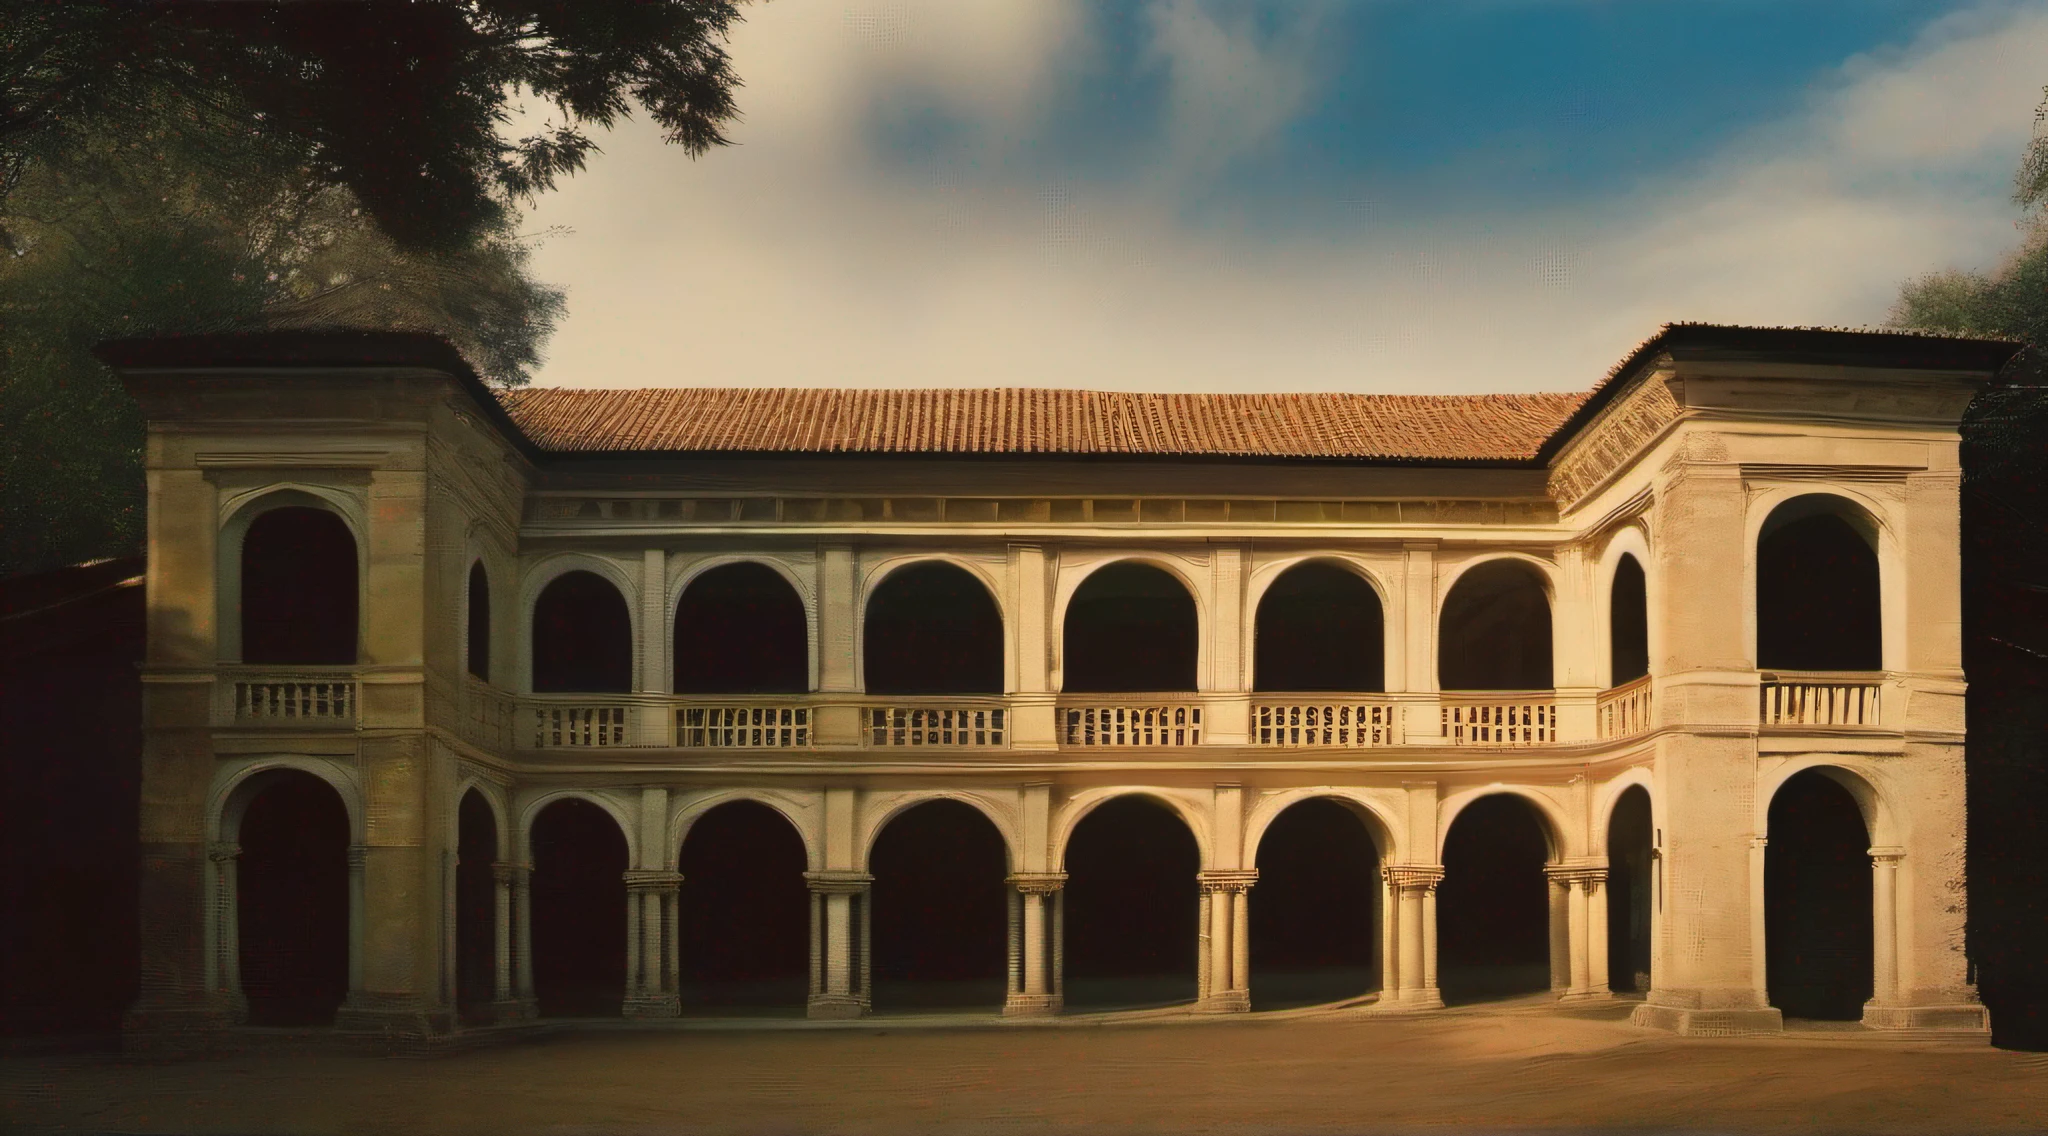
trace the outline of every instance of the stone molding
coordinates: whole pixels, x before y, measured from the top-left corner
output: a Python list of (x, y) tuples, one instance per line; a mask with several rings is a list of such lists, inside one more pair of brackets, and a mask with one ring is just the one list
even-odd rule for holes
[(1046, 895), (1062, 891), (1069, 874), (1062, 872), (1017, 872), (1006, 878), (1006, 882), (1013, 886), (1019, 893)]
[(362, 844), (351, 844), (347, 850), (347, 864), (352, 871), (361, 872), (366, 868), (370, 846)]
[(1898, 846), (1874, 846), (1867, 849), (1867, 853), (1872, 859), (1874, 865), (1887, 864), (1896, 864), (1906, 856), (1906, 849)]
[(874, 877), (866, 872), (851, 870), (827, 870), (803, 873), (811, 893), (825, 895), (849, 895), (864, 894), (872, 884)]
[(634, 893), (672, 891), (684, 881), (680, 872), (661, 870), (628, 869), (623, 874), (625, 886), (629, 893)]
[(1399, 891), (1419, 888), (1434, 891), (1444, 877), (1444, 868), (1440, 865), (1416, 864), (1388, 864), (1381, 868), (1382, 879)]
[(1608, 875), (1608, 868), (1604, 865), (1547, 865), (1544, 870), (1546, 877), (1554, 884), (1568, 887), (1574, 884), (1589, 886), (1605, 883)]
[(491, 866), (494, 882), (507, 883), (516, 886), (523, 886), (529, 882), (533, 867), (530, 863), (518, 862), (493, 862)]
[(208, 859), (216, 863), (228, 862), (238, 859), (242, 853), (242, 848), (238, 843), (222, 841), (210, 843), (207, 848)]
[(1232, 893), (1245, 893), (1257, 882), (1258, 872), (1254, 869), (1236, 870), (1207, 870), (1198, 873), (1198, 881), (1203, 890), (1213, 893), (1227, 892)]

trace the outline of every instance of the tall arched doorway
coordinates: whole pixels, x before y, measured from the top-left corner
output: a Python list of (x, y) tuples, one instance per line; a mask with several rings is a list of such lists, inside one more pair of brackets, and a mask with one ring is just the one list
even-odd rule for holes
[(310, 773), (279, 769), (256, 775), (243, 791), (249, 795), (237, 829), (241, 853), (236, 867), (237, 925), (241, 987), (248, 1002), (249, 1024), (263, 1026), (329, 1026), (347, 993), (350, 936), (348, 855), (352, 829), (343, 800), (329, 784)]
[(789, 582), (768, 565), (744, 561), (711, 569), (693, 579), (678, 603), (673, 630), (673, 689), (679, 693), (801, 693), (810, 689), (807, 619), (803, 602)]
[(1001, 834), (984, 813), (958, 800), (935, 800), (918, 804), (890, 819), (877, 838), (870, 854), (873, 999), (876, 1010), (977, 1007), (996, 1010), (1005, 1003), (1008, 853)]
[(1335, 1001), (1362, 995), (1377, 987), (1378, 852), (1366, 823), (1350, 806), (1330, 798), (1313, 798), (1292, 805), (1278, 815), (1260, 838), (1256, 858), (1258, 881), (1249, 894), (1250, 986), (1255, 1010)]
[(1806, 770), (1787, 780), (1773, 796), (1769, 810), (1765, 865), (1766, 958), (1769, 999), (1786, 1017), (1823, 1020), (1856, 1020), (1873, 991), (1873, 896), (1868, 831), (1854, 797), (1824, 771)]
[(1328, 561), (1309, 561), (1287, 569), (1265, 590), (1256, 611), (1254, 689), (1261, 692), (1384, 691), (1383, 611), (1376, 590), (1355, 571)]
[(1623, 553), (1619, 559), (1610, 585), (1609, 612), (1610, 648), (1610, 686), (1618, 687), (1647, 675), (1649, 671), (1646, 580), (1642, 567), (1633, 555)]
[(1536, 691), (1553, 689), (1552, 624), (1548, 593), (1537, 569), (1520, 560), (1501, 559), (1478, 564), (1461, 575), (1444, 601), (1441, 617), (1438, 667), (1440, 688), (1447, 691), (1482, 690)]
[(863, 627), (864, 689), (875, 694), (967, 694), (1002, 693), (1004, 683), (1002, 615), (987, 587), (963, 568), (940, 561), (929, 561), (898, 568), (881, 581), (868, 600)]
[(1655, 904), (1652, 813), (1649, 795), (1641, 786), (1631, 786), (1618, 797), (1610, 816), (1608, 832), (1608, 877), (1604, 888), (1607, 910), (1609, 988), (1614, 992), (1647, 993), (1651, 987), (1651, 928)]
[(348, 526), (333, 512), (312, 506), (284, 506), (261, 513), (248, 527), (241, 546), (241, 661), (252, 664), (353, 665), (358, 661), (358, 550)]
[(596, 573), (578, 570), (565, 573), (551, 581), (539, 596), (533, 613), (532, 652), (532, 689), (537, 693), (568, 692), (580, 693), (631, 692), (633, 679), (633, 651), (631, 621), (624, 597), (612, 583)]
[(1874, 526), (1865, 513), (1844, 499), (1821, 493), (1794, 498), (1775, 508), (1763, 525), (1757, 545), (1757, 649), (1760, 670), (1874, 671), (1882, 669), (1881, 593)]
[(1065, 692), (1175, 692), (1196, 690), (1199, 630), (1195, 601), (1178, 579), (1160, 568), (1138, 562), (1121, 562), (1103, 567), (1087, 577), (1070, 600), (1065, 614), (1060, 657)]
[(808, 859), (802, 837), (787, 818), (769, 806), (754, 801), (735, 801), (713, 808), (691, 823), (677, 860), (681, 876), (679, 930), (682, 1002), (686, 1013), (699, 1006), (733, 1009), (803, 1011), (808, 989), (809, 894), (804, 877)]
[(468, 607), (466, 619), (466, 662), (468, 672), (480, 680), (489, 681), (491, 676), (490, 656), (491, 652), (491, 604), (488, 574), (480, 560), (472, 564), (468, 579), (467, 590)]
[(589, 801), (571, 798), (553, 801), (534, 819), (531, 837), (533, 871), (531, 879), (533, 974), (540, 1015), (567, 1017), (617, 1016), (622, 1011), (626, 972), (626, 895), (623, 877), (629, 860), (626, 840), (610, 813)]
[(1547, 991), (1552, 986), (1550, 885), (1544, 870), (1550, 859), (1550, 842), (1544, 822), (1533, 805), (1517, 795), (1501, 793), (1481, 797), (1460, 810), (1445, 839), (1437, 904), (1440, 994), (1448, 1005)]
[(1170, 808), (1145, 796), (1127, 795), (1101, 804), (1080, 821), (1068, 840), (1065, 854), (1064, 937), (1065, 1004), (1071, 1007), (1107, 1008), (1192, 1002), (1198, 993), (1196, 967), (1198, 943), (1200, 850), (1190, 830)]
[(494, 867), (498, 859), (498, 828), (495, 815), (479, 791), (472, 789), (464, 794), (458, 809), (458, 855), (456, 873), (456, 996), (458, 1012), (467, 1023), (482, 1024), (491, 1021), (497, 980), (496, 953), (497, 896)]

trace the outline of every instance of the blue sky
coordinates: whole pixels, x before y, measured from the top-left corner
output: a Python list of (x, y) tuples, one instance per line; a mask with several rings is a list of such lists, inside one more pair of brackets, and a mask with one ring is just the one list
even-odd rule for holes
[(570, 293), (570, 313), (540, 381), (573, 385), (1057, 385), (1133, 389), (1509, 390), (1582, 388), (1665, 319), (1849, 325), (1881, 322), (1901, 280), (1942, 267), (1987, 267), (2018, 241), (2009, 182), (2048, 77), (2048, 4), (1911, 0), (1401, 0), (1253, 5), (1184, 0), (779, 0), (751, 7), (731, 46), (745, 86), (735, 147), (692, 161), (634, 122), (602, 139), (606, 152), (534, 211), (534, 228), (553, 228), (535, 267)]

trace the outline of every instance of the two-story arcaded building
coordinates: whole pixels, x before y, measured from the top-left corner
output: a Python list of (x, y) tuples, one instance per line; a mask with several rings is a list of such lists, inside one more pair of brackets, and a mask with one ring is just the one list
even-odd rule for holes
[(1859, 1018), (1870, 1029), (1986, 1030), (1966, 967), (1957, 430), (1963, 408), (2016, 350), (2004, 343), (1891, 334), (1671, 325), (1582, 395), (1119, 394), (1062, 390), (488, 390), (440, 339), (387, 333), (283, 334), (117, 341), (102, 348), (149, 418), (147, 737), (142, 790), (143, 993), (130, 1019), (137, 1041), (200, 1036), (244, 1022), (326, 1022), (343, 1032), (432, 1037), (549, 1014), (669, 1017), (735, 1001), (836, 1018), (942, 1002), (1025, 1016), (1155, 1002), (1238, 1012), (1284, 995), (1413, 1013), (1488, 992), (1642, 998), (1635, 1020), (1696, 1035), (1778, 1029), (1784, 1016)]

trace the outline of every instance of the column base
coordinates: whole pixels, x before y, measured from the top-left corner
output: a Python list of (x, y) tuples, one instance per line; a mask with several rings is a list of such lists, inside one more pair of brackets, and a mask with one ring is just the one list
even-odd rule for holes
[(1063, 1010), (1063, 997), (1051, 994), (1026, 994), (1012, 993), (1007, 995), (1002, 1013), (1006, 1017), (1046, 1017), (1058, 1015)]
[(1646, 1002), (1636, 1006), (1631, 1014), (1630, 1024), (1665, 1030), (1683, 1036), (1715, 1037), (1752, 1036), (1783, 1033), (1783, 1018), (1776, 1007), (1746, 1008), (1700, 1008)]
[(396, 995), (355, 994), (350, 996), (337, 1010), (333, 1028), (337, 1033), (408, 1039), (445, 1037), (455, 1031), (455, 1014), (446, 1008), (428, 1006), (414, 996)]
[(1436, 988), (1410, 988), (1389, 993), (1382, 990), (1380, 1005), (1390, 1009), (1411, 1010), (1439, 1009), (1444, 1005), (1440, 991)]
[(133, 1008), (124, 1017), (121, 1033), (123, 1050), (132, 1053), (161, 1053), (168, 1054), (206, 1052), (223, 1047), (227, 1040), (227, 1031), (242, 1023), (231, 1007), (201, 1004), (197, 1005), (161, 1005)]
[(870, 1009), (869, 1001), (850, 995), (814, 995), (808, 1000), (806, 1016), (814, 1020), (846, 1020), (866, 1017)]
[(1559, 1002), (1564, 1003), (1573, 1003), (1612, 1000), (1614, 996), (1611, 990), (1594, 988), (1580, 991), (1567, 991), (1559, 995)]
[(497, 1000), (490, 1004), (493, 1021), (498, 1025), (513, 1025), (538, 1020), (537, 1000), (530, 998)]
[(1962, 1003), (1939, 1005), (1882, 1005), (1872, 1001), (1865, 1004), (1862, 1025), (1873, 1030), (1939, 1031), (1943, 1033), (1981, 1035), (1988, 1037), (1990, 1032), (1988, 1010), (1979, 1003)]
[(1202, 1013), (1245, 1013), (1250, 1011), (1249, 991), (1230, 991), (1211, 995), (1196, 1004), (1193, 1012)]
[(636, 1020), (672, 1018), (680, 1016), (681, 1008), (679, 995), (672, 994), (629, 995), (622, 1004), (622, 1016), (627, 1019)]

